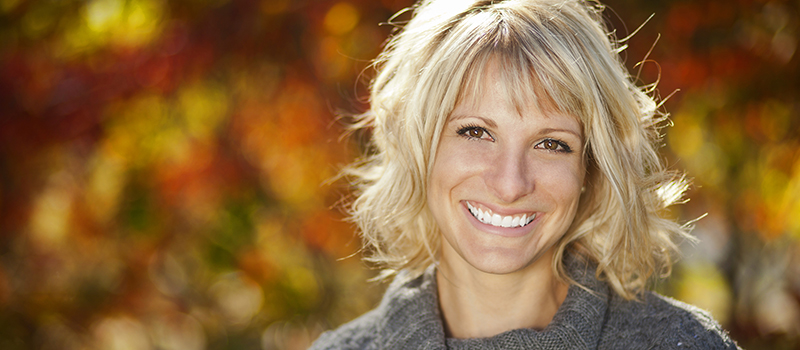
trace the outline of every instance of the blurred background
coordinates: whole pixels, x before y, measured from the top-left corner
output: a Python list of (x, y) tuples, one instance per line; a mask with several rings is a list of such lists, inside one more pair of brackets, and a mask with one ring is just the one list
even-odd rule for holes
[[(386, 285), (366, 282), (377, 273), (359, 260), (360, 242), (336, 205), (349, 196), (346, 182), (329, 180), (358, 154), (359, 145), (342, 135), (344, 122), (336, 116), (365, 110), (366, 83), (374, 72), (365, 69), (393, 27), (379, 24), (412, 2), (408, 0), (0, 0), (0, 349), (304, 349), (321, 333), (374, 307)], [(626, 63), (643, 85), (659, 81), (655, 94), (663, 98), (675, 127), (667, 128), (663, 155), (671, 167), (686, 170), (695, 183), (688, 202), (673, 211), (683, 222), (709, 214), (697, 223), (698, 245), (688, 245), (672, 279), (656, 286), (664, 293), (709, 310), (745, 349), (800, 349), (800, 80), (797, 48), (800, 37), (800, 2), (795, 0), (679, 1), (613, 0), (606, 13), (621, 39), (654, 16), (630, 41), (624, 54)]]

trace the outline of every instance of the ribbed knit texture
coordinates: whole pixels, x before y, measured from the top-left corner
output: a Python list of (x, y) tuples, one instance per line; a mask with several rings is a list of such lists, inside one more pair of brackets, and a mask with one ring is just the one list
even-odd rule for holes
[(409, 282), (402, 272), (388, 288), (380, 305), (375, 309), (333, 331), (325, 333), (312, 345), (311, 349), (502, 349), (739, 349), (708, 313), (697, 308), (648, 291), (642, 301), (626, 301), (610, 291), (607, 285), (594, 277), (594, 266), (574, 257), (567, 257), (565, 264), (571, 277), (592, 291), (591, 293), (577, 286), (570, 286), (567, 296), (549, 325), (544, 330), (522, 329), (512, 330), (489, 338), (469, 339), (446, 338), (438, 304), (438, 297), (434, 266), (429, 267), (423, 275)]

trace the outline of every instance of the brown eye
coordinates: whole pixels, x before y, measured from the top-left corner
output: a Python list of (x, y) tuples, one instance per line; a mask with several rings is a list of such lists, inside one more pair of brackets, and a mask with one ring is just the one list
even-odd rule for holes
[(537, 144), (534, 148), (542, 149), (553, 152), (566, 153), (571, 153), (572, 151), (570, 147), (565, 143), (561, 141), (554, 139), (545, 139)]
[(487, 130), (482, 127), (476, 126), (465, 126), (457, 131), (457, 134), (465, 137), (472, 140), (480, 140), (493, 141), (491, 134)]

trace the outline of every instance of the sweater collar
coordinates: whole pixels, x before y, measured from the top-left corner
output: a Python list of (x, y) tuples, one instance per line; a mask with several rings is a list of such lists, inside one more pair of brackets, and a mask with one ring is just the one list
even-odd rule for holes
[(382, 315), (379, 330), (380, 343), (384, 348), (423, 349), (556, 349), (597, 348), (608, 305), (609, 290), (606, 284), (597, 280), (594, 275), (595, 267), (581, 259), (567, 254), (564, 261), (566, 269), (571, 278), (588, 289), (588, 291), (576, 285), (570, 285), (567, 296), (549, 325), (541, 331), (530, 329), (519, 329), (505, 332), (489, 338), (469, 339), (445, 338), (444, 328), (439, 307), (435, 266), (431, 265), (420, 277), (408, 281), (407, 274), (401, 273), (389, 287), (378, 309)]

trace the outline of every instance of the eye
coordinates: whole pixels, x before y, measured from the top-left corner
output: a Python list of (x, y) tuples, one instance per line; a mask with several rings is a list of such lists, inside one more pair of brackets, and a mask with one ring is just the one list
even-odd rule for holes
[(468, 129), (466, 133), (469, 137), (480, 138), (482, 137), (485, 132), (483, 130), (475, 128), (471, 128), (473, 129)]
[(561, 146), (553, 140), (546, 140), (542, 142), (542, 144), (545, 149), (552, 150), (559, 150), (557, 149)]
[(562, 141), (553, 139), (545, 139), (534, 147), (554, 152), (571, 153), (572, 151), (568, 145)]
[(466, 137), (469, 139), (476, 139), (476, 140), (480, 139), (484, 140), (493, 141), (493, 138), (485, 128), (477, 126), (465, 126), (458, 130), (457, 133), (462, 136)]

